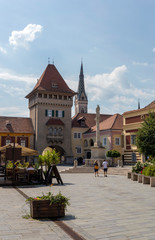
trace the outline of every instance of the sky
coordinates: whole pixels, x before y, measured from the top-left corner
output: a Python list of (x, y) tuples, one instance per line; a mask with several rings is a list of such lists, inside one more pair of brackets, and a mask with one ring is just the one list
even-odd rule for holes
[[(85, 84), (85, 88), (88, 98), (88, 113), (94, 113), (97, 105), (99, 105), (101, 114), (109, 114), (122, 113), (128, 111), (133, 110), (138, 108), (138, 98), (139, 100), (141, 109), (155, 100), (155, 29), (154, 25), (155, 21), (155, 0), (37, 0), (0, 0), (0, 116), (8, 116), (29, 117), (28, 101), (25, 97), (33, 88), (48, 64), (48, 58), (54, 64), (59, 72), (72, 90), (77, 91), (80, 71), (81, 59), (83, 64)], [(71, 113), (74, 115), (74, 105)]]

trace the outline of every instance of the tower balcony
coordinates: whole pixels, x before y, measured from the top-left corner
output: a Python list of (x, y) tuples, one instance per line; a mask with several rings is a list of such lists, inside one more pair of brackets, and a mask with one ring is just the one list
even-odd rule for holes
[(48, 133), (47, 138), (47, 142), (50, 143), (63, 143), (64, 139), (63, 134), (62, 136), (56, 135), (49, 135)]

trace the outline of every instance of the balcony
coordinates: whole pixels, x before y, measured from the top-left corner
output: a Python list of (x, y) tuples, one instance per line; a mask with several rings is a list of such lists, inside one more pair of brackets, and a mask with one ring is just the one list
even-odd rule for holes
[(58, 136), (60, 135), (49, 135), (48, 133), (47, 138), (47, 142), (50, 143), (63, 143), (64, 139), (63, 135)]

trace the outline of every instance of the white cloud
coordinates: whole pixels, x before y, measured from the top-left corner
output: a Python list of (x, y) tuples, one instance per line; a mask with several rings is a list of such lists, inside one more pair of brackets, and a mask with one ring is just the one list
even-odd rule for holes
[(2, 47), (0, 47), (0, 52), (3, 54), (7, 54), (7, 51)]
[(10, 106), (12, 107), (6, 106), (8, 107), (0, 107), (0, 116), (15, 116), (13, 117), (17, 116), (24, 117), (29, 117), (29, 110), (25, 108), (21, 107), (22, 108), (18, 107), (16, 107)]
[[(155, 90), (148, 87), (148, 88), (143, 89), (138, 88), (128, 80), (128, 70), (126, 66), (122, 65), (123, 66), (119, 66), (114, 69), (109, 73), (97, 74), (93, 76), (85, 76), (85, 89), (88, 97), (89, 111), (91, 110), (89, 109), (94, 109), (94, 103), (96, 107), (98, 103), (101, 107), (101, 113), (110, 113), (108, 114), (117, 113), (122, 113), (128, 110), (132, 110), (137, 108), (138, 104), (138, 99), (146, 100), (147, 98), (147, 101), (154, 99), (155, 94)], [(71, 86), (76, 86), (76, 90), (77, 88), (77, 82), (71, 80), (67, 83), (71, 83), (70, 84), (71, 89), (74, 89)]]
[(36, 82), (36, 78), (35, 78), (32, 76), (24, 76), (18, 75), (14, 73), (13, 74), (10, 70), (6, 69), (0, 69), (0, 81), (1, 79), (4, 80), (11, 81), (20, 82), (24, 82), (29, 85), (37, 83)]
[(142, 66), (146, 67), (149, 66), (149, 63), (145, 62), (137, 62), (133, 61), (132, 63), (133, 65)]
[(155, 46), (152, 50), (152, 52), (155, 52)]
[(36, 34), (40, 32), (41, 32), (43, 27), (41, 25), (33, 24), (28, 24), (23, 30), (19, 31), (12, 31), (10, 38), (9, 36), (9, 41), (10, 45), (13, 45), (15, 47), (19, 47), (19, 46), (27, 48), (29, 47), (29, 42), (31, 42), (35, 40), (36, 38)]

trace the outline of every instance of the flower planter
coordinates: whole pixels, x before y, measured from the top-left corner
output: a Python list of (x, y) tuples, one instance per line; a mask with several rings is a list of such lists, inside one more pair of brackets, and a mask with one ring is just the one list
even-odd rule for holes
[(65, 215), (65, 209), (63, 205), (53, 205), (55, 204), (50, 205), (50, 200), (33, 200), (31, 201), (30, 202), (30, 214), (32, 218), (55, 218), (64, 217)]

